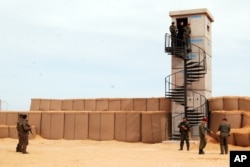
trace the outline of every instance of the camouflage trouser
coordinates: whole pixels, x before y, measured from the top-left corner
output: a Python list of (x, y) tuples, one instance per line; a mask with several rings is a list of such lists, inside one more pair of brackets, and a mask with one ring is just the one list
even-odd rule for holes
[(25, 153), (27, 148), (28, 142), (28, 133), (24, 132), (23, 132), (21, 133), (20, 134), (20, 138), (21, 152)]
[(186, 47), (187, 47), (189, 50), (191, 46), (190, 45), (190, 36), (188, 35), (184, 35), (184, 39)]
[(173, 47), (177, 45), (176, 36), (176, 34), (171, 34), (171, 46)]
[(16, 148), (16, 152), (21, 152), (22, 151), (21, 148), (21, 135), (19, 131), (18, 134), (18, 143)]
[(200, 137), (200, 140), (199, 149), (202, 150), (204, 149), (207, 143), (206, 138), (204, 137)]
[(228, 133), (221, 133), (220, 136), (220, 149), (222, 154), (226, 153), (227, 155), (228, 151)]
[(186, 145), (189, 150), (189, 137), (188, 133), (181, 133), (180, 140), (180, 149), (183, 149), (184, 143), (184, 141), (186, 141)]

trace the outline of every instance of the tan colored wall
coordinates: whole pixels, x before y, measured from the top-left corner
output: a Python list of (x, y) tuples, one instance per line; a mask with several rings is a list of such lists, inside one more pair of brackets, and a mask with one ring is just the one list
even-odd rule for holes
[(35, 110), (36, 111), (40, 109), (40, 99), (31, 99), (31, 103), (30, 110)]
[(129, 142), (137, 142), (141, 141), (141, 134), (140, 130), (141, 126), (141, 116), (140, 112), (135, 112), (122, 111), (118, 112), (115, 112), (115, 140)]
[(231, 126), (231, 128), (241, 128), (242, 126), (242, 112), (237, 110), (235, 111), (230, 112), (226, 111), (213, 111), (211, 112), (210, 121), (210, 129), (215, 132), (217, 131), (219, 126), (222, 121), (223, 118), (227, 118), (227, 119)]
[(250, 112), (244, 111), (242, 113), (242, 127), (250, 127)]
[(42, 112), (33, 111), (29, 111), (28, 113), (27, 111), (29, 124), (34, 126), (36, 130), (36, 133), (41, 134), (41, 124)]
[(66, 99), (68, 100), (62, 100), (62, 109), (60, 110), (67, 111), (72, 111), (73, 109), (73, 104), (74, 100), (70, 99)]
[(146, 112), (142, 112), (141, 126), (141, 130), (142, 142), (147, 143), (157, 143), (162, 142), (162, 141), (167, 139), (168, 137), (168, 135), (166, 129), (168, 129), (168, 125), (167, 116), (166, 112), (162, 111), (152, 112), (154, 111), (148, 112), (148, 111)]
[(223, 109), (227, 111), (229, 111), (238, 110), (239, 108), (238, 97), (236, 96), (226, 96), (228, 97), (223, 97)]
[(76, 111), (83, 111), (85, 106), (85, 102), (84, 99), (74, 99), (73, 102), (73, 110)]
[(121, 99), (121, 111), (132, 111), (133, 109), (133, 99)]
[(250, 100), (250, 97), (239, 97), (239, 110), (248, 111), (250, 111), (250, 102), (249, 104)]
[[(144, 98), (129, 99), (98, 99), (99, 101), (92, 99), (72, 99), (71, 102), (65, 101), (63, 109), (67, 110), (71, 108), (76, 110), (62, 111), (63, 110), (47, 111), (45, 110), (51, 107), (50, 104), (54, 105), (53, 109), (55, 109), (59, 106), (60, 102), (54, 102), (50, 99), (41, 100), (36, 99), (32, 105), (41, 110), (21, 112), (19, 111), (0, 111), (0, 137), (15, 137), (15, 133), (14, 128), (16, 124), (18, 113), (27, 113), (29, 121), (34, 129), (34, 132), (48, 139), (74, 139), (109, 140), (114, 140), (129, 142), (137, 142), (141, 141), (147, 143), (156, 143), (167, 139), (168, 135), (168, 121), (167, 116), (171, 110), (171, 102), (169, 99), (161, 98)], [(250, 126), (250, 98), (246, 97), (239, 97), (229, 96), (227, 97), (215, 97), (208, 99), (209, 103), (210, 115), (210, 125), (212, 130), (216, 131), (222, 118), (226, 117), (231, 125), (232, 129), (236, 129), (229, 138), (229, 143), (241, 146), (245, 146), (247, 141), (237, 138), (243, 135), (250, 144), (250, 130), (238, 131), (238, 129), (246, 128)], [(96, 111), (96, 108), (102, 109), (105, 111)], [(88, 111), (83, 111), (80, 109), (92, 109)], [(134, 105), (136, 110), (144, 110), (142, 111), (134, 111)], [(41, 102), (39, 106), (37, 102)]]
[(105, 99), (96, 99), (96, 111), (108, 111), (108, 106), (109, 102), (108, 101), (110, 100), (103, 98)]
[(108, 111), (120, 111), (121, 109), (121, 99), (119, 98), (115, 98), (113, 99), (109, 99), (108, 102)]
[[(210, 118), (209, 123), (210, 121), (210, 129), (214, 131), (215, 133), (218, 129), (218, 127), (223, 118), (227, 118), (228, 122), (231, 126), (231, 134), (229, 138), (229, 144), (234, 144), (240, 146), (250, 146), (250, 128), (249, 130), (250, 124), (250, 98), (248, 97), (230, 96), (226, 96), (222, 97), (215, 97), (208, 99), (209, 104)], [(212, 135), (215, 139), (219, 140), (218, 135), (216, 134), (212, 134)]]
[(50, 113), (48, 112), (42, 112), (41, 127), (41, 136), (45, 138), (50, 139), (50, 130), (51, 132), (50, 128), (51, 126), (50, 121), (51, 123), (50, 118)]
[(9, 137), (9, 133), (8, 126), (6, 125), (0, 125), (0, 138), (8, 138)]
[(96, 111), (96, 99), (85, 99), (84, 111)]
[(171, 100), (163, 97), (159, 97), (161, 98), (108, 98), (86, 99), (31, 99), (31, 102), (30, 111), (171, 111)]
[[(39, 106), (39, 111), (49, 111), (50, 109), (50, 103), (51, 105), (50, 101), (52, 100), (48, 99), (40, 99)], [(35, 111), (36, 110), (32, 108), (31, 110)], [(31, 106), (33, 106), (32, 104)]]
[(50, 111), (58, 111), (62, 110), (62, 100), (60, 100), (54, 99), (56, 100), (51, 100), (50, 103)]
[(223, 110), (223, 98), (221, 97), (213, 97), (208, 99), (209, 109), (211, 111), (219, 111)]
[(6, 111), (1, 111), (0, 114), (0, 125), (6, 125), (7, 113)]
[(7, 112), (6, 123), (6, 125), (16, 125), (18, 118), (18, 112)]
[(75, 134), (74, 139), (78, 139), (76, 140), (83, 139), (88, 139), (89, 126), (88, 121), (88, 116), (89, 116), (87, 112), (76, 112), (75, 115)]
[(114, 130), (115, 126), (114, 121), (114, 112), (90, 112), (89, 115), (89, 139), (94, 140), (113, 140), (114, 138)]
[(168, 132), (167, 115), (171, 110), (171, 100), (163, 97), (159, 98), (114, 98), (84, 99), (32, 99), (31, 104), (30, 111), (20, 112), (16, 111), (12, 112), (4, 111), (0, 111), (0, 129), (1, 137), (10, 137), (15, 138), (17, 137), (15, 129), (19, 112), (28, 114), (28, 118), (29, 122), (32, 127), (35, 134), (38, 134), (47, 139), (64, 139), (73, 140), (78, 139), (82, 140), (87, 139), (103, 141), (101, 140), (115, 140), (129, 142), (137, 142), (156, 143), (165, 140)]
[(250, 145), (250, 140), (249, 138), (250, 134), (249, 136), (250, 132), (250, 128), (242, 128), (240, 129), (239, 129), (233, 134), (235, 139), (235, 144), (239, 146), (245, 147), (249, 147)]
[[(17, 139), (17, 133), (16, 126), (18, 118), (19, 113), (28, 114), (32, 115), (32, 112), (24, 111), (20, 112), (16, 111), (0, 111), (0, 138), (9, 137), (9, 138), (13, 138)], [(31, 116), (27, 118), (29, 118), (29, 122), (31, 122), (32, 127), (31, 125), (33, 136), (31, 133), (29, 136), (30, 139), (34, 138), (38, 131), (39, 132), (40, 132), (40, 128), (39, 126), (41, 122), (40, 123), (40, 119), (36, 119), (34, 123), (33, 120), (33, 118), (35, 117)], [(35, 115), (40, 115), (40, 112), (35, 112)], [(38, 126), (33, 126), (36, 125)]]
[(64, 139), (74, 140), (72, 139), (74, 139), (75, 131), (75, 113), (73, 112), (65, 112), (64, 115), (65, 113), (64, 128)]

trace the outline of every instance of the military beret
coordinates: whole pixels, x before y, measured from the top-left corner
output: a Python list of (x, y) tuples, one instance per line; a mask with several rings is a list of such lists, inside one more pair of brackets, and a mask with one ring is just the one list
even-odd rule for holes
[(207, 118), (205, 117), (201, 120), (207, 122)]

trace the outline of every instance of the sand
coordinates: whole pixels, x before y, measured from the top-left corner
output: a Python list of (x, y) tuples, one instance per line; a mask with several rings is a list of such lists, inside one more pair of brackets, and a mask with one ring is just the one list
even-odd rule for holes
[[(205, 167), (224, 167), (229, 166), (229, 154), (225, 155), (219, 154), (219, 144), (209, 137), (208, 138), (208, 143), (205, 149), (205, 155), (199, 155), (198, 152), (199, 141), (191, 141), (190, 151), (185, 150), (179, 151), (179, 141), (171, 142), (166, 142), (154, 144), (148, 144), (139, 142), (137, 143), (130, 143), (115, 141), (104, 141), (82, 140), (47, 140), (38, 135), (33, 139), (29, 140), (29, 145), (27, 150), (30, 154), (24, 154), (15, 152), (15, 148), (17, 143), (17, 139), (7, 138), (0, 138), (0, 167), (77, 167), (179, 167), (183, 166), (188, 167), (200, 166)], [(249, 147), (240, 147), (229, 145), (229, 150), (249, 150)]]

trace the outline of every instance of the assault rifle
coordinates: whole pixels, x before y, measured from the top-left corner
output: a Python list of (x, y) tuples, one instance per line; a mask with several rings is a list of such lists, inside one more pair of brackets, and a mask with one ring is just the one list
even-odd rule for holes
[(33, 136), (33, 133), (31, 129), (29, 131)]

